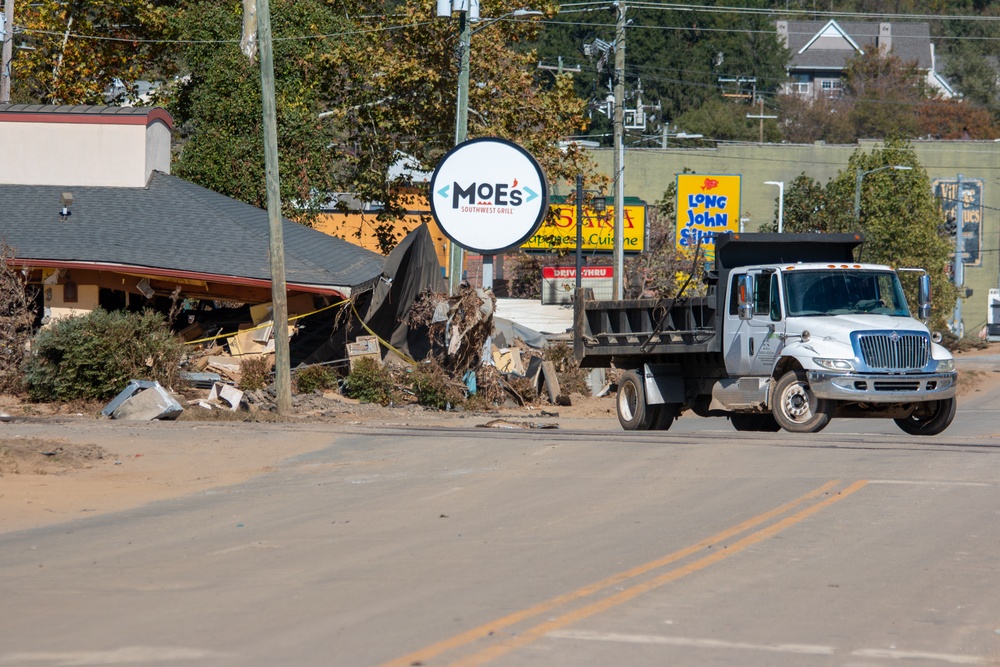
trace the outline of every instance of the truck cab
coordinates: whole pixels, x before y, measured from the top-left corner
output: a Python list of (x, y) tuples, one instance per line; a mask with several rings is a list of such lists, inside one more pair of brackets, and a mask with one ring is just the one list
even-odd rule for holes
[[(912, 316), (897, 273), (889, 267), (875, 264), (810, 262), (750, 266), (732, 270), (722, 333), (726, 371), (731, 378), (767, 377), (766, 398), (759, 405), (768, 408), (779, 425), (789, 431), (808, 432), (819, 430), (834, 416), (893, 416), (904, 430), (916, 434), (946, 428), (954, 416), (955, 368), (951, 353), (934, 341), (925, 324)], [(921, 278), (924, 309), (929, 305), (929, 288), (923, 274)]]
[[(905, 433), (934, 436), (947, 428), (955, 416), (956, 375), (953, 357), (924, 324), (930, 313), (930, 280), (922, 269), (899, 269), (854, 260), (862, 239), (856, 234), (724, 234), (716, 238), (715, 267), (706, 275), (707, 295), (660, 300), (595, 301), (577, 294), (574, 352), (582, 367), (611, 366), (621, 370), (617, 405), (619, 421), (626, 430), (665, 429), (686, 409), (702, 416), (726, 416), (738, 431), (819, 432), (835, 417), (892, 418)], [(916, 313), (908, 305), (899, 275), (908, 271), (915, 274), (920, 288)]]

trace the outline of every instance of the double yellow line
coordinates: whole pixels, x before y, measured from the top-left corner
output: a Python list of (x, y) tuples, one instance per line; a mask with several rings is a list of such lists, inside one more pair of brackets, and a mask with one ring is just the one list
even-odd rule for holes
[[(627, 602), (643, 594), (713, 565), (798, 523), (856, 492), (867, 484), (866, 480), (857, 481), (835, 492), (841, 480), (832, 480), (802, 496), (778, 507), (753, 517), (678, 551), (581, 588), (495, 620), (385, 663), (380, 667), (409, 667), (480, 641), (489, 640), (491, 644), (447, 663), (452, 667), (472, 667), (485, 664), (558, 630)], [(504, 629), (594, 595), (602, 591), (648, 574), (708, 549), (795, 510), (803, 505), (801, 509), (761, 528), (736, 541), (688, 563), (668, 570), (608, 596), (569, 610), (556, 617), (537, 624), (514, 635), (506, 634), (498, 640), (498, 632)]]

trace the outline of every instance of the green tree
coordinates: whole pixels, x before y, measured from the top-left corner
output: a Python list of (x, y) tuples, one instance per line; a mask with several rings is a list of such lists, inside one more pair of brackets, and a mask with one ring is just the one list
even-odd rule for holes
[[(174, 18), (174, 32), (186, 40), (180, 56), (188, 73), (169, 99), (169, 108), (178, 124), (180, 138), (174, 173), (205, 187), (262, 208), (266, 208), (266, 194), (259, 63), (246, 57), (239, 49), (243, 18), (240, 4), (203, 0), (191, 4)], [(342, 37), (331, 37), (353, 27), (334, 13), (323, 0), (272, 0), (271, 5), (273, 33), (281, 195), (283, 214), (305, 222), (327, 194), (338, 189), (334, 166), (338, 154), (330, 147), (339, 141), (333, 127), (319, 115), (326, 109), (324, 98), (329, 73), (323, 55), (338, 50)]]
[[(683, 10), (660, 9), (648, 6), (628, 7), (626, 37), (627, 47), (625, 81), (628, 106), (634, 106), (636, 86), (641, 80), (644, 103), (662, 107), (654, 115), (646, 131), (657, 136), (661, 122), (677, 123), (684, 130), (715, 138), (702, 128), (681, 123), (680, 116), (727, 92), (747, 94), (746, 103), (753, 91), (771, 96), (784, 80), (788, 53), (778, 40), (772, 17), (761, 14), (739, 14), (708, 8)], [(611, 92), (614, 63), (614, 52), (603, 47), (614, 42), (616, 16), (612, 5), (607, 10), (565, 8), (541, 36), (537, 47), (539, 55), (551, 66), (559, 55), (569, 65), (581, 64), (581, 71), (573, 76), (578, 95), (596, 104), (602, 103)], [(772, 9), (772, 3), (762, 0), (743, 0), (735, 4), (751, 8)], [(604, 125), (595, 122), (589, 131), (596, 136), (609, 134)], [(749, 107), (733, 103), (745, 115)], [(743, 84), (720, 82), (726, 80), (743, 79)], [(595, 120), (603, 114), (599, 111), (591, 110)], [(602, 136), (601, 140), (610, 144), (610, 137)]]
[[(902, 140), (887, 140), (883, 146), (865, 154), (860, 148), (851, 156), (848, 166), (822, 188), (814, 181), (803, 175), (796, 179), (786, 192), (784, 227), (785, 232), (860, 232), (865, 236), (860, 261), (884, 264), (894, 267), (917, 267), (927, 270), (934, 288), (935, 304), (931, 325), (942, 330), (958, 294), (947, 276), (952, 245), (939, 234), (944, 218), (939, 205), (932, 193), (930, 179), (909, 143)], [(862, 177), (860, 214), (857, 221), (852, 213), (858, 170), (869, 173)], [(910, 303), (915, 303), (916, 291), (915, 281), (903, 281)], [(910, 172), (883, 168), (895, 165), (910, 166)]]

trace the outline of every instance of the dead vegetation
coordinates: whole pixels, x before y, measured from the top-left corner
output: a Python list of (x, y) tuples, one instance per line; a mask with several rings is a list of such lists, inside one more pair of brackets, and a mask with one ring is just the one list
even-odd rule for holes
[(35, 315), (34, 303), (35, 289), (27, 285), (25, 274), (13, 266), (15, 251), (5, 243), (0, 242), (0, 393), (19, 394), (22, 390), (22, 368), (27, 358)]

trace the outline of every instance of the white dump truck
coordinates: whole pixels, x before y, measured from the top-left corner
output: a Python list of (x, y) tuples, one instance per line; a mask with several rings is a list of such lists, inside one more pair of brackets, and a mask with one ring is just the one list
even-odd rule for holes
[[(956, 409), (956, 374), (954, 358), (925, 324), (930, 312), (930, 279), (922, 269), (898, 269), (856, 261), (854, 255), (863, 238), (854, 234), (725, 234), (716, 237), (714, 269), (706, 273), (707, 295), (673, 299), (593, 300), (585, 289), (577, 293), (573, 351), (582, 368), (617, 368), (621, 371), (617, 397), (618, 419), (625, 430), (667, 429), (685, 409), (701, 416), (726, 416), (737, 431), (818, 432), (835, 417), (890, 418), (907, 434), (938, 435), (952, 423)], [(913, 272), (920, 288), (916, 319), (906, 301), (900, 279), (903, 272)]]

